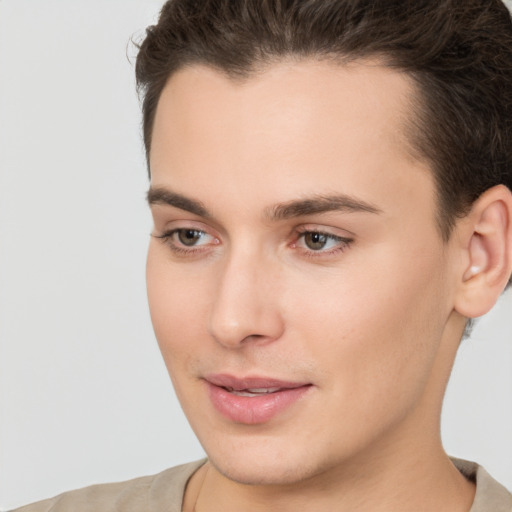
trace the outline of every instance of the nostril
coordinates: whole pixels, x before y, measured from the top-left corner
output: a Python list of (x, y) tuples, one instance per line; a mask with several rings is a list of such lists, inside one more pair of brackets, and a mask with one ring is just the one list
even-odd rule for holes
[(253, 334), (246, 336), (242, 341), (242, 343), (252, 341), (257, 341), (257, 340), (265, 338), (265, 336), (261, 334)]

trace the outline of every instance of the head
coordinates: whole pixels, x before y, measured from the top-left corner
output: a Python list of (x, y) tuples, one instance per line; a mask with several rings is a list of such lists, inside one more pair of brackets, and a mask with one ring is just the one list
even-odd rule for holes
[[(288, 483), (313, 476), (340, 463), (395, 451), (400, 442), (427, 428), (429, 442), (436, 441), (442, 396), (466, 318), (485, 313), (506, 285), (511, 273), (512, 103), (512, 25), (508, 11), (499, 0), (464, 0), (387, 2), (383, 0), (243, 0), (167, 1), (156, 26), (149, 28), (137, 59), (137, 80), (143, 94), (144, 136), (152, 184), (149, 196), (156, 224), (148, 259), (148, 291), (155, 332), (182, 405), (207, 452), (224, 474), (244, 482)], [(229, 387), (241, 391), (256, 388), (292, 388), (267, 397), (233, 395)]]

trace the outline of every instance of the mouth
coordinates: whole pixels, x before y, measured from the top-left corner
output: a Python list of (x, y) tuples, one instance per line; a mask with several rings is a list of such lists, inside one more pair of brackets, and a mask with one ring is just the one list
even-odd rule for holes
[(274, 379), (256, 377), (238, 378), (224, 374), (208, 375), (205, 379), (208, 389), (210, 399), (215, 409), (224, 417), (235, 423), (249, 424), (260, 424), (268, 422), (305, 396), (313, 385), (307, 382), (290, 382)]

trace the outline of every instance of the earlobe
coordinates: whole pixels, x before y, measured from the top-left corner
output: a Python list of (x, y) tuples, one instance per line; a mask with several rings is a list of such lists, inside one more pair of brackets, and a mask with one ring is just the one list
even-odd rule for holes
[(506, 286), (512, 272), (512, 193), (507, 187), (500, 185), (488, 190), (475, 202), (467, 218), (468, 222), (465, 239), (465, 268), (463, 269), (456, 299), (455, 309), (461, 314), (469, 318), (481, 316), (489, 311), (493, 306)]

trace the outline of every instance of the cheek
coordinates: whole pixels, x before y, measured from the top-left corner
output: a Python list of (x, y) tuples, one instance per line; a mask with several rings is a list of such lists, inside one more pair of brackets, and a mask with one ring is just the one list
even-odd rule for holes
[(370, 411), (392, 401), (413, 402), (426, 386), (434, 361), (445, 320), (445, 308), (439, 290), (443, 290), (442, 266), (436, 253), (417, 247), (421, 257), (414, 257), (414, 251), (409, 247), (408, 257), (400, 257), (401, 251), (389, 250), (368, 262), (358, 261), (358, 267), (348, 266), (338, 273), (317, 281), (316, 284), (303, 282), (301, 288), (309, 293), (290, 295), (290, 310), (294, 312), (296, 338), (304, 340), (304, 350), (314, 360), (322, 360), (328, 385), (336, 388), (336, 394), (344, 398), (339, 402), (351, 403), (350, 396), (358, 400), (355, 406)]
[(191, 350), (201, 339), (200, 335), (204, 330), (204, 310), (206, 295), (204, 288), (204, 282), (192, 274), (183, 271), (180, 266), (172, 263), (166, 255), (162, 253), (162, 248), (150, 246), (147, 259), (146, 276), (149, 307), (154, 330), (161, 351), (169, 371), (177, 364), (186, 363), (187, 355)]

